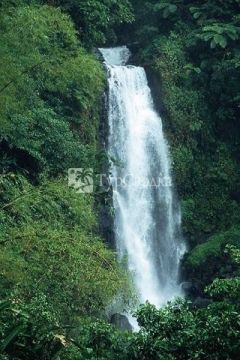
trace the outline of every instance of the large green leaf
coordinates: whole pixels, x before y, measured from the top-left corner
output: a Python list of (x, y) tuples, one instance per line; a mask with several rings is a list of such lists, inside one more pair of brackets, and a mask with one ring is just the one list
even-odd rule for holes
[(220, 45), (223, 49), (224, 48), (227, 46), (227, 41), (225, 37), (221, 35), (216, 34), (218, 35), (214, 35), (214, 43), (215, 41), (216, 45)]

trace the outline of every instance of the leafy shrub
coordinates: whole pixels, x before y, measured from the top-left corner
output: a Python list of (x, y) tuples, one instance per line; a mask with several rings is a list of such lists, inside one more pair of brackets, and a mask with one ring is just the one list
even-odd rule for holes
[(2, 151), (3, 149), (2, 167), (10, 170), (23, 168), (33, 175), (43, 171), (49, 172), (53, 175), (62, 173), (69, 167), (84, 167), (87, 163), (93, 167), (100, 106), (100, 97), (103, 90), (104, 82), (103, 72), (99, 63), (82, 49), (78, 40), (77, 35), (71, 20), (58, 9), (48, 6), (26, 6), (15, 9), (10, 7), (8, 12), (1, 15), (1, 55), (3, 60), (0, 70), (0, 78), (2, 85), (0, 104)]
[(211, 282), (216, 277), (227, 277), (231, 276), (235, 273), (237, 268), (231, 258), (225, 251), (226, 245), (234, 245), (240, 248), (240, 230), (239, 226), (236, 226), (227, 231), (223, 233), (217, 234), (209, 238), (207, 242), (197, 245), (187, 256), (184, 262), (184, 267), (189, 277), (193, 279), (197, 279), (201, 281), (201, 287), (203, 287)]
[[(10, 305), (0, 314), (3, 326), (1, 330), (3, 339), (9, 339), (8, 352), (23, 353), (24, 358), (32, 358), (28, 355), (32, 352), (40, 359), (51, 359), (50, 355), (45, 358), (45, 353), (49, 354), (60, 344), (55, 335), (65, 336), (68, 330), (79, 326), (82, 318), (89, 317), (104, 317), (104, 312), (115, 296), (121, 296), (123, 302), (127, 308), (132, 291), (127, 273), (117, 265), (115, 254), (105, 246), (97, 234), (97, 224), (93, 208), (93, 198), (89, 195), (78, 194), (62, 180), (42, 180), (41, 186), (33, 186), (22, 176), (12, 174), (3, 176), (1, 180), (1, 204), (0, 217), (3, 221), (0, 229), (1, 241), (1, 267), (0, 294), (2, 299), (6, 299)], [(23, 344), (23, 348), (18, 346), (19, 341)]]

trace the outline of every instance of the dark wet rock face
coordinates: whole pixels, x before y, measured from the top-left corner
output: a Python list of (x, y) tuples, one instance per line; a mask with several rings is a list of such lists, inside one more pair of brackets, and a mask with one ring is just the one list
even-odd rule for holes
[(106, 242), (111, 248), (115, 248), (114, 235), (114, 222), (113, 217), (111, 213), (111, 198), (106, 206), (104, 203), (100, 208), (99, 211), (99, 216), (101, 231), (102, 235)]
[[(100, 233), (102, 237), (105, 241), (111, 248), (115, 248), (114, 235), (114, 221), (112, 213), (112, 190), (109, 184), (109, 173), (110, 165), (109, 160), (107, 155), (108, 149), (109, 123), (108, 125), (108, 87), (106, 86), (105, 90), (102, 96), (99, 130), (99, 142), (100, 148), (104, 156), (99, 171), (101, 174), (101, 185), (99, 189), (100, 194), (98, 198), (98, 206), (97, 210), (99, 221), (100, 229)], [(98, 49), (94, 49), (93, 52), (98, 59), (103, 62), (104, 60), (102, 55)], [(107, 77), (107, 70), (104, 65), (104, 69)]]
[(193, 299), (202, 295), (202, 293), (198, 285), (191, 281), (184, 281), (186, 282), (182, 282), (181, 285), (182, 290), (186, 296)]
[(195, 307), (200, 308), (205, 308), (209, 305), (213, 303), (213, 300), (206, 298), (198, 297), (194, 300), (193, 304)]

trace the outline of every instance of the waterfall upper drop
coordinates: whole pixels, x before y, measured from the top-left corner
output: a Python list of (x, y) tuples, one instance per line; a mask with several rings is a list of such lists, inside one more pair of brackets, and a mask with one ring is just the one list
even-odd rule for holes
[(113, 203), (115, 211), (115, 233), (117, 250), (120, 258), (126, 256), (128, 267), (133, 277), (141, 302), (148, 301), (157, 306), (161, 306), (171, 299), (182, 294), (178, 282), (180, 260), (185, 250), (185, 246), (181, 234), (181, 215), (178, 203), (175, 198), (172, 186), (171, 169), (168, 147), (163, 131), (161, 119), (154, 109), (151, 93), (144, 69), (136, 66), (125, 66), (131, 55), (127, 47), (119, 47), (100, 50), (105, 60), (109, 76), (109, 107), (108, 111), (109, 125), (109, 133), (108, 146), (109, 156), (112, 160), (111, 171), (111, 183), (113, 187)]

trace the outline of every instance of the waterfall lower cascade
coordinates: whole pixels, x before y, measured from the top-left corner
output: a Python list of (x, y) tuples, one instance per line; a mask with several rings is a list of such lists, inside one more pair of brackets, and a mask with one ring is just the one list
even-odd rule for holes
[(128, 268), (132, 275), (139, 297), (140, 302), (148, 301), (158, 307), (163, 305), (169, 300), (181, 295), (181, 291), (178, 281), (180, 259), (186, 250), (181, 234), (181, 215), (178, 203), (175, 198), (172, 183), (168, 145), (164, 137), (161, 119), (154, 109), (151, 93), (144, 69), (136, 66), (126, 65), (130, 57), (130, 52), (126, 46), (100, 50), (103, 56), (108, 70), (109, 96), (109, 133), (108, 146), (109, 156), (112, 160), (111, 175), (111, 182), (113, 189), (113, 203), (115, 211), (115, 233), (117, 250), (120, 258), (126, 257)]

